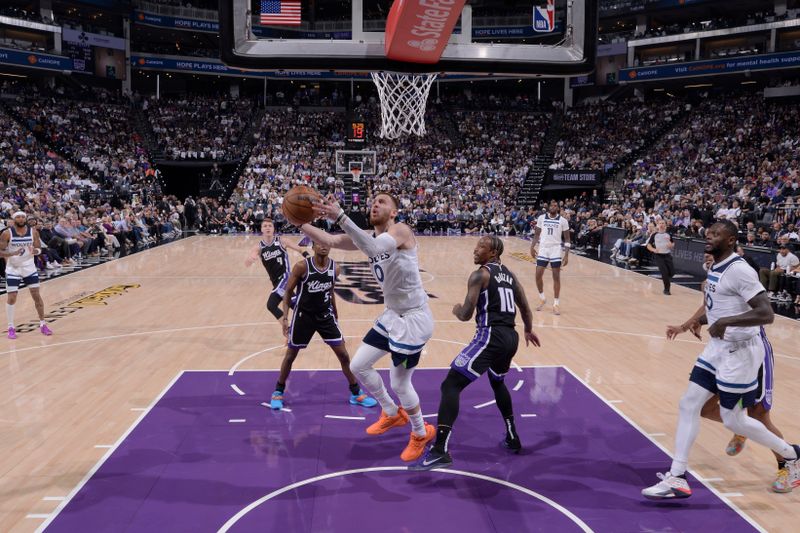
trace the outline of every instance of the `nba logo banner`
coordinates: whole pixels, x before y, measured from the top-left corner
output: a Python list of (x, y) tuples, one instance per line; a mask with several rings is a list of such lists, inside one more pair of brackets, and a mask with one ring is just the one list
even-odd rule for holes
[(533, 11), (533, 28), (535, 32), (542, 32), (542, 33), (554, 31), (554, 0), (547, 0), (547, 4), (546, 8), (534, 6)]

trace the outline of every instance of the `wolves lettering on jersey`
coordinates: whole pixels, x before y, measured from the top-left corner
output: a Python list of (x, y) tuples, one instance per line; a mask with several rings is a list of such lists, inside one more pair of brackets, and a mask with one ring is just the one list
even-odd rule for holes
[(554, 219), (544, 214), (539, 216), (537, 223), (537, 227), (541, 228), (540, 239), (539, 243), (543, 246), (558, 245), (562, 243), (563, 232), (569, 229), (568, 221), (563, 217), (558, 214)]
[[(705, 292), (706, 315), (708, 324), (711, 325), (723, 317), (735, 316), (749, 311), (751, 307), (748, 303), (752, 298), (764, 291), (756, 273), (741, 257), (734, 253), (727, 258), (711, 267), (707, 274), (707, 282)], [(760, 333), (760, 329), (757, 325), (749, 327), (726, 327), (725, 340), (730, 341), (739, 341), (746, 340)]]
[(396, 249), (389, 253), (383, 253), (369, 258), (369, 262), (375, 278), (383, 290), (384, 302), (387, 308), (401, 314), (412, 309), (419, 308), (428, 302), (428, 296), (422, 285), (416, 248), (400, 250)]
[[(8, 250), (18, 252), (18, 250), (27, 248), (33, 246), (33, 233), (31, 228), (26, 226), (26, 231), (22, 236), (18, 235), (13, 225), (7, 228), (10, 233), (10, 237), (8, 245)], [(21, 257), (17, 255), (6, 258), (7, 264), (13, 268), (21, 268), (35, 264), (33, 255), (27, 253)]]
[(275, 237), (269, 245), (262, 241), (260, 242), (260, 257), (263, 265), (269, 276), (273, 286), (277, 286), (283, 277), (289, 274), (290, 269), (288, 253), (281, 244), (279, 237)]
[(313, 258), (307, 258), (307, 276), (299, 283), (298, 296), (296, 307), (296, 311), (307, 313), (311, 315), (320, 316), (326, 315), (332, 311), (331, 302), (331, 294), (336, 278), (335, 273), (336, 271), (335, 262), (329, 258), (327, 268), (320, 270), (314, 265)]
[(481, 291), (476, 308), (476, 327), (486, 327), (503, 326), (514, 327), (516, 314), (514, 295), (514, 277), (505, 266), (495, 263), (488, 263), (481, 267), (489, 270), (490, 278), (487, 287)]

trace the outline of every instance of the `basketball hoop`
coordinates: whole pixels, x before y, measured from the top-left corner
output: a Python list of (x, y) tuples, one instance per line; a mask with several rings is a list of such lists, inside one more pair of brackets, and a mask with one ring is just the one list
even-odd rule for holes
[(360, 183), (360, 178), (362, 171), (360, 168), (353, 168), (349, 170), (352, 177), (354, 183)]
[(371, 76), (378, 89), (380, 99), (382, 123), (380, 137), (388, 139), (396, 139), (405, 134), (424, 136), (426, 132), (424, 117), (427, 99), (433, 82), (438, 74), (407, 74), (388, 72), (372, 72)]

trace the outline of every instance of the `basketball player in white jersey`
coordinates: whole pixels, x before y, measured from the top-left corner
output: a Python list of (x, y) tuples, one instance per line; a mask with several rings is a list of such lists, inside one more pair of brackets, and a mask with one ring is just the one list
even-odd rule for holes
[(13, 214), (13, 224), (3, 230), (0, 234), (0, 255), (6, 258), (6, 273), (7, 295), (6, 313), (8, 320), (8, 326), (7, 335), (9, 339), (17, 339), (14, 321), (15, 306), (21, 281), (28, 287), (33, 298), (40, 322), (40, 332), (48, 336), (53, 334), (46, 324), (44, 316), (44, 304), (39, 292), (39, 279), (34, 256), (41, 254), (41, 245), (38, 231), (27, 225), (27, 214), (19, 210)]
[[(419, 398), (410, 380), (425, 345), (432, 335), (434, 321), (420, 276), (415, 235), (407, 225), (395, 222), (399, 204), (394, 197), (386, 193), (379, 193), (373, 200), (370, 212), (370, 220), (375, 232), (370, 234), (359, 228), (344, 212), (332, 195), (314, 206), (315, 212), (332, 220), (342, 228), (346, 235), (331, 235), (306, 223), (299, 228), (313, 240), (334, 248), (362, 251), (367, 255), (375, 278), (382, 288), (386, 308), (366, 335), (351, 362), (351, 369), (371, 395), (380, 403), (382, 410), (379, 420), (367, 428), (367, 434), (379, 435), (396, 426), (402, 426), (411, 421), (412, 431), (408, 445), (400, 456), (403, 461), (415, 461), (424, 453), (426, 443), (435, 438), (435, 428), (423, 421)], [(388, 394), (381, 377), (374, 368), (375, 363), (388, 353), (391, 353), (392, 365), (390, 370), (391, 386), (401, 402), (399, 407)]]
[(800, 477), (800, 447), (788, 443), (773, 433), (762, 423), (748, 415), (747, 408), (755, 404), (758, 394), (758, 373), (768, 349), (761, 336), (762, 326), (774, 321), (774, 312), (755, 271), (735, 251), (738, 229), (731, 221), (722, 221), (713, 225), (706, 233), (706, 252), (714, 256), (714, 263), (708, 271), (705, 293), (705, 315), (699, 318), (699, 324), (709, 324), (710, 341), (697, 360), (690, 376), (690, 383), (680, 402), (674, 457), (669, 472), (657, 476), (662, 480), (641, 492), (648, 499), (688, 498), (692, 493), (685, 476), (688, 466), (688, 456), (698, 432), (701, 412), (707, 401), (717, 393), (720, 404), (720, 415), (725, 426), (733, 432), (769, 448), (782, 457), (787, 471), (788, 482), (793, 485)]
[[(546, 267), (551, 265), (554, 287), (554, 300), (553, 309), (555, 316), (560, 314), (559, 305), (560, 287), (560, 269), (568, 264), (569, 251), (571, 247), (570, 236), (568, 221), (559, 214), (560, 209), (556, 200), (550, 200), (547, 214), (543, 214), (538, 217), (530, 252), (532, 257), (536, 258), (536, 272), (535, 276), (540, 302), (536, 309), (538, 311), (542, 310), (546, 303), (543, 278)], [(562, 247), (564, 253), (562, 258)]]

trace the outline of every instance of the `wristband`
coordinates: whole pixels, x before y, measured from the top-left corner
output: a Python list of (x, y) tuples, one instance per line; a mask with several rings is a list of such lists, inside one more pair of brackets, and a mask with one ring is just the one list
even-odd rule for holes
[(346, 217), (345, 211), (342, 209), (340, 209), (340, 211), (338, 215), (335, 220), (336, 225), (337, 224), (341, 224), (342, 220)]
[(570, 249), (571, 247), (571, 243), (563, 243), (563, 248), (566, 249)]
[(310, 254), (306, 251), (302, 251), (301, 254), (304, 258), (306, 258), (310, 257)]
[(34, 248), (33, 251), (33, 255), (37, 256), (41, 254), (42, 250), (39, 248)]

